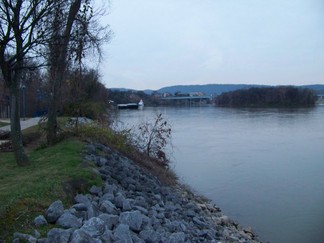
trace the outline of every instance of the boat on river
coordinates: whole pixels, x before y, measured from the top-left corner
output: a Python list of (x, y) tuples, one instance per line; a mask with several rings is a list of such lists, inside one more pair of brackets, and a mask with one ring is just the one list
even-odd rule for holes
[(119, 104), (118, 103), (117, 108), (121, 110), (122, 109), (138, 109), (139, 105), (136, 103), (128, 103), (126, 104)]
[(117, 107), (119, 109), (143, 109), (144, 105), (144, 103), (142, 99), (141, 99), (139, 103), (134, 103), (118, 104)]
[(143, 109), (144, 107), (144, 103), (142, 99), (141, 99), (139, 103), (138, 102), (138, 107), (139, 109)]

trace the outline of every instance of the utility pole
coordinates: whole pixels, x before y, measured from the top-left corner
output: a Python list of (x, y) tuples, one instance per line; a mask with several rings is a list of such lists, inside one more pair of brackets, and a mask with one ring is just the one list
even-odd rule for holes
[(26, 96), (25, 92), (26, 90), (26, 86), (24, 82), (23, 82), (21, 86), (22, 92), (22, 114), (23, 120), (26, 120)]

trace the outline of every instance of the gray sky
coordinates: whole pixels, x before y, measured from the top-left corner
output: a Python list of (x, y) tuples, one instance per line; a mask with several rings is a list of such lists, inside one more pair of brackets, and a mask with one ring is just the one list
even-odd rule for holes
[(104, 18), (104, 22), (109, 24), (114, 33), (114, 37), (109, 44), (105, 46), (104, 57), (100, 70), (103, 83), (108, 87), (120, 87), (138, 89), (158, 89), (165, 86), (184, 84), (207, 84), (211, 83), (228, 84), (238, 83), (283, 85), (290, 84), (324, 84), (324, 0), (111, 0), (110, 13)]

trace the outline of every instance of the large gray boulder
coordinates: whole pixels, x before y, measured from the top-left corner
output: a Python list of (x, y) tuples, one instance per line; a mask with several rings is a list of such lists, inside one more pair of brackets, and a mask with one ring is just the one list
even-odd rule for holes
[(106, 158), (98, 156), (96, 160), (96, 164), (99, 168), (100, 167), (104, 166), (107, 162), (108, 160)]
[(116, 185), (112, 184), (106, 183), (104, 187), (103, 193), (109, 193), (114, 195), (114, 194), (118, 189)]
[(99, 214), (100, 213), (98, 207), (94, 204), (90, 204), (87, 208), (87, 219), (90, 219), (94, 217), (97, 217)]
[(130, 211), (132, 208), (131, 204), (129, 200), (130, 199), (125, 198), (121, 193), (118, 193), (115, 199), (115, 203), (116, 207), (120, 208), (121, 209), (123, 210), (121, 211)]
[(33, 224), (37, 227), (39, 227), (43, 225), (47, 225), (48, 223), (43, 215), (40, 215), (36, 217), (33, 222), (35, 223)]
[(71, 228), (80, 228), (82, 224), (82, 219), (80, 219), (73, 215), (69, 212), (64, 212), (59, 218), (56, 223), (66, 229)]
[(154, 230), (144, 230), (140, 232), (139, 237), (146, 242), (149, 243), (161, 242), (162, 240), (162, 235), (156, 231)]
[(114, 242), (113, 239), (113, 234), (111, 230), (107, 229), (106, 229), (103, 235), (101, 235), (100, 239), (102, 242), (103, 243), (110, 243)]
[(87, 209), (87, 205), (83, 203), (78, 203), (76, 204), (75, 204), (71, 207), (73, 208), (77, 211), (86, 211)]
[(167, 242), (170, 243), (181, 243), (185, 242), (185, 234), (182, 232), (179, 232), (171, 234)]
[(179, 221), (175, 220), (175, 221), (168, 222), (165, 224), (165, 228), (169, 229), (167, 230), (173, 233), (174, 232), (184, 232), (188, 229), (187, 228), (184, 221)]
[(78, 203), (82, 203), (88, 206), (92, 203), (91, 202), (89, 198), (85, 195), (79, 194), (77, 194), (74, 198), (75, 202)]
[(134, 210), (135, 209), (141, 212), (142, 214), (147, 215), (148, 215), (148, 210), (147, 209), (140, 206), (134, 206)]
[(126, 200), (123, 200), (122, 211), (130, 211), (132, 208), (130, 201), (128, 199), (124, 199)]
[(143, 220), (143, 216), (140, 211), (136, 210), (137, 211), (125, 212), (121, 213), (119, 219), (121, 224), (124, 224), (129, 226), (131, 230), (137, 232), (141, 231), (142, 227)]
[(116, 229), (113, 236), (115, 242), (132, 243), (133, 243), (132, 237), (131, 236), (131, 232), (128, 225), (122, 224), (120, 224)]
[(119, 217), (116, 215), (114, 215), (106, 214), (105, 213), (100, 215), (97, 217), (104, 221), (105, 225), (106, 225), (107, 229), (111, 230), (117, 225), (119, 221)]
[(121, 208), (123, 208), (124, 199), (125, 200), (127, 199), (120, 193), (116, 196), (115, 201), (115, 203), (116, 207)]
[(103, 234), (105, 230), (105, 222), (101, 219), (97, 217), (93, 217), (85, 222), (83, 226), (82, 225), (81, 230), (85, 232), (91, 236), (92, 237), (97, 237)]
[(21, 239), (24, 242), (32, 243), (36, 243), (37, 242), (37, 238), (34, 237), (30, 235), (26, 234), (24, 234), (16, 232), (16, 234), (15, 232), (13, 236), (14, 238), (14, 243), (15, 241), (20, 242)]
[(101, 243), (102, 241), (98, 239), (93, 238), (86, 232), (80, 229), (79, 229), (75, 231), (74, 232), (71, 237), (70, 243)]
[(89, 190), (90, 193), (94, 195), (99, 195), (99, 197), (102, 193), (102, 191), (101, 187), (100, 187), (93, 185)]
[(205, 222), (204, 222), (202, 218), (194, 217), (193, 216), (193, 220), (192, 220), (194, 224), (198, 226), (199, 228), (203, 228), (208, 227), (208, 224)]
[(71, 231), (57, 228), (52, 228), (47, 234), (47, 242), (56, 243), (65, 243), (69, 242), (70, 237), (71, 235)]
[(49, 207), (46, 212), (45, 215), (46, 218), (49, 223), (55, 223), (58, 218), (64, 213), (64, 207), (62, 201), (58, 200), (58, 201), (53, 202)]
[(145, 208), (147, 207), (147, 203), (145, 198), (143, 196), (139, 196), (135, 198), (135, 202), (133, 203), (137, 206), (140, 206)]
[(116, 214), (114, 215), (118, 214), (117, 208), (116, 207), (113, 203), (108, 200), (104, 200), (100, 205), (100, 211), (104, 212), (105, 213), (112, 214)]
[(106, 193), (101, 196), (99, 201), (100, 203), (106, 200), (108, 200), (112, 202), (115, 201), (115, 196), (111, 193)]

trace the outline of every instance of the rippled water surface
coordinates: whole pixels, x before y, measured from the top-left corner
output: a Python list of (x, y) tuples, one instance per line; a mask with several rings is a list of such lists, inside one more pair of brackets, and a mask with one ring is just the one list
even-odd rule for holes
[(152, 108), (145, 107), (143, 111), (120, 111), (117, 118), (126, 124), (133, 125), (153, 117), (157, 112), (162, 112), (165, 118), (171, 122), (173, 130), (174, 160), (172, 166), (183, 182), (191, 186), (197, 193), (205, 195), (216, 203), (224, 213), (246, 226), (250, 225), (263, 240), (276, 243), (287, 242), (324, 242), (324, 106), (319, 106), (313, 109), (228, 109), (209, 107), (184, 107)]

